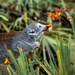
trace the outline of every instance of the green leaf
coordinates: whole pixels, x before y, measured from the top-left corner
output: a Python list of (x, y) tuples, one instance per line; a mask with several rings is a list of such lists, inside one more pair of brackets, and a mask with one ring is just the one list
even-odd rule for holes
[(24, 20), (27, 26), (28, 22), (27, 12), (24, 12)]
[(1, 71), (0, 74), (1, 75), (2, 75)]
[(36, 60), (39, 64), (46, 72), (48, 75), (52, 75), (42, 63), (37, 59)]
[(11, 51), (12, 50), (9, 50), (7, 51), (10, 58), (12, 62), (15, 66), (16, 70), (18, 70), (19, 75), (21, 75), (22, 74), (18, 64), (17, 61)]
[(0, 15), (0, 19), (1, 18), (6, 21), (9, 21), (8, 18), (2, 15)]
[(30, 70), (32, 75), (35, 75), (35, 73), (32, 62), (31, 63), (31, 59), (28, 59), (29, 61)]
[[(17, 75), (16, 73), (10, 65), (7, 65), (7, 68), (10, 75)], [(12, 74), (11, 73), (12, 71)]]
[(9, 28), (3, 23), (1, 22), (2, 25), (7, 32), (10, 32)]
[(21, 71), (21, 75), (27, 75), (25, 66), (24, 65), (22, 60), (21, 59), (21, 58), (16, 59), (18, 60), (19, 67)]

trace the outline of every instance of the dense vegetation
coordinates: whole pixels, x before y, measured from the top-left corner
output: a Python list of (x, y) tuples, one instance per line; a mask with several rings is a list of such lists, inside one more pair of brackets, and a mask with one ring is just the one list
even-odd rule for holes
[[(7, 62), (9, 63), (0, 63), (0, 75), (75, 75), (75, 47), (74, 49), (75, 43), (75, 11), (74, 6), (75, 8), (75, 1), (73, 0), (0, 0), (0, 36), (0, 42), (3, 36), (4, 38), (5, 36), (3, 34), (7, 35), (9, 36), (5, 38), (7, 38), (10, 37), (9, 34), (14, 34), (18, 32), (23, 30), (28, 24), (35, 22), (40, 22), (40, 23), (52, 25), (52, 31), (51, 28), (43, 35), (39, 41), (41, 44), (40, 48), (31, 51), (23, 52), (22, 49), (19, 49), (19, 54), (20, 54), (19, 58), (15, 58), (11, 50), (8, 50), (8, 54), (10, 59), (11, 60)], [(12, 37), (15, 35), (10, 36)]]

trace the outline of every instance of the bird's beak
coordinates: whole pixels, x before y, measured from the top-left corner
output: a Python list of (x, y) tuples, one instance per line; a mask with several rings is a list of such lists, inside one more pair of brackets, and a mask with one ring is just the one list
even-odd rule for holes
[(52, 28), (52, 24), (48, 24), (46, 25), (48, 28)]
[(52, 24), (47, 24), (46, 26), (50, 32), (52, 29)]

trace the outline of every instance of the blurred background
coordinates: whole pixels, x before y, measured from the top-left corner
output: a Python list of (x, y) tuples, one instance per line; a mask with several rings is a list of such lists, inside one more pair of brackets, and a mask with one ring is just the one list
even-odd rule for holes
[[(65, 5), (62, 0), (45, 0), (47, 1), (41, 0), (0, 0), (0, 31), (3, 32), (10, 32), (12, 29), (12, 31), (15, 30), (19, 31), (24, 29), (26, 25), (30, 24), (31, 23), (36, 21), (39, 22), (47, 24), (51, 22), (47, 19), (49, 18), (48, 15), (49, 13), (54, 12), (55, 14), (56, 10), (59, 11), (62, 11), (65, 15), (65, 12), (71, 13), (69, 14), (74, 17), (75, 13), (75, 8), (74, 10), (75, 5), (74, 0), (65, 0)], [(55, 21), (58, 23), (55, 19), (52, 19), (53, 23), (55, 23)], [(66, 14), (64, 17), (68, 18), (67, 17)], [(62, 22), (64, 23), (64, 19)]]
[(7, 58), (7, 61), (0, 63), (0, 75), (75, 75), (75, 39), (75, 0), (0, 0), (0, 44), (2, 41), (5, 42), (5, 40), (9, 41), (9, 39), (13, 38), (15, 34), (25, 29), (25, 27), (34, 22), (39, 22), (43, 24), (50, 25), (50, 27), (46, 33), (41, 37), (39, 41), (40, 43), (40, 47), (37, 49), (31, 51), (25, 52), (23, 52), (20, 48), (19, 53), (20, 54), (19, 58), (15, 58), (11, 50), (8, 50), (8, 53), (10, 60), (9, 62)]

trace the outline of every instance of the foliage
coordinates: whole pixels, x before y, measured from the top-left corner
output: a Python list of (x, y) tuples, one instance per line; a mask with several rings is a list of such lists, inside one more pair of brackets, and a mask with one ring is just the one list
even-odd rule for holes
[[(31, 59), (26, 57), (26, 53), (22, 51), (22, 49), (19, 49), (19, 53), (20, 53), (20, 55), (19, 58), (17, 59), (14, 56), (10, 50), (8, 50), (8, 53), (11, 60), (12, 62), (11, 64), (13, 64), (13, 68), (12, 67), (10, 64), (9, 65), (6, 65), (7, 71), (8, 71), (9, 75), (31, 75), (32, 74), (32, 75), (36, 75), (37, 74), (38, 75), (37, 71), (38, 72), (38, 68), (35, 71), (33, 67), (33, 63), (34, 63), (34, 61), (31, 61)], [(13, 69), (14, 68), (14, 69)]]
[[(11, 68), (13, 67), (9, 64), (10, 65), (6, 65), (6, 67), (9, 73), (9, 75), (18, 75), (16, 74), (17, 72), (18, 74), (19, 75), (23, 74), (22, 75), (26, 74), (24, 75), (29, 75), (31, 74), (36, 75), (40, 74), (38, 75), (42, 74), (41, 70), (39, 69), (43, 68), (43, 70), (47, 73), (45, 74), (52, 75), (74, 75), (75, 73), (75, 65), (74, 67), (75, 61), (74, 57), (75, 55), (74, 50), (73, 48), (75, 44), (75, 43), (72, 42), (71, 36), (69, 36), (68, 43), (65, 43), (62, 37), (58, 42), (58, 39), (56, 39), (56, 41), (53, 40), (47, 36), (44, 35), (41, 39), (42, 40), (43, 50), (43, 59), (39, 58), (39, 56), (38, 56), (39, 54), (37, 56), (37, 51), (33, 53), (35, 54), (33, 54), (34, 56), (33, 60), (32, 58), (28, 58), (26, 55), (26, 53), (21, 50), (23, 49), (19, 49), (20, 56), (16, 59), (14, 57), (11, 51), (9, 50), (8, 49), (8, 53), (12, 63), (15, 67)], [(55, 58), (53, 53), (52, 52), (51, 47), (50, 49), (50, 45), (54, 48), (57, 58)], [(35, 69), (32, 67), (38, 63), (40, 65), (35, 67), (38, 67)], [(46, 54), (47, 51), (47, 56)], [(54, 42), (51, 42), (52, 41)]]
[[(48, 75), (74, 75), (75, 74), (74, 70), (75, 72), (74, 62), (75, 64), (74, 59), (74, 54), (75, 56), (73, 49), (73, 42), (71, 41), (71, 37), (70, 35), (68, 42), (69, 43), (64, 43), (64, 41), (62, 37), (58, 42), (57, 40), (57, 50), (56, 48), (57, 61), (54, 57), (54, 55), (53, 55), (51, 50), (50, 49), (49, 42), (47, 42), (50, 40), (46, 38), (48, 41), (43, 40), (44, 41), (46, 42), (42, 44), (44, 45), (43, 46), (47, 48), (45, 49), (44, 47), (43, 52), (44, 61), (42, 64), (39, 59), (36, 58), (36, 60), (39, 64), (46, 72)], [(49, 57), (49, 63), (47, 60), (47, 56), (46, 58), (47, 54), (46, 56), (46, 49)]]
[[(10, 0), (1, 0), (0, 3), (0, 26), (1, 24), (0, 30), (3, 31), (10, 32), (12, 30), (19, 30), (17, 31), (22, 30), (23, 30), (26, 25), (30, 23), (35, 21), (35, 20), (46, 24), (47, 23), (52, 23), (51, 20), (48, 19), (47, 14), (51, 12), (52, 11), (54, 11), (56, 5), (57, 8), (58, 6), (63, 9), (63, 11), (67, 8), (69, 11), (68, 12), (64, 12), (69, 16), (70, 16), (70, 14), (74, 16), (75, 15), (74, 12), (75, 10), (73, 9), (68, 9), (70, 7), (66, 4), (65, 4), (63, 0), (56, 0), (58, 1), (50, 0), (44, 1), (40, 0), (36, 1), (38, 0), (29, 0), (31, 1), (27, 0), (23, 0), (19, 1), (21, 0), (15, 0), (17, 1), (13, 0), (12, 1)], [(72, 7), (74, 7), (74, 4), (71, 4)]]
[[(21, 49), (19, 49), (19, 54), (21, 55), (17, 58), (14, 57), (13, 53), (9, 50), (8, 49), (8, 54), (10, 58), (11, 62), (11, 64), (4, 65), (2, 66), (5, 71), (10, 75), (41, 75), (44, 73), (40, 70), (42, 69), (43, 70), (45, 74), (52, 75), (74, 75), (75, 73), (75, 54), (74, 50), (75, 42), (75, 13), (74, 13), (75, 11), (74, 6), (75, 8), (75, 4), (72, 2), (73, 3), (69, 5), (67, 2), (67, 0), (59, 0), (55, 1), (55, 0), (21, 0), (1, 0), (0, 3), (0, 31), (5, 32), (10, 32), (11, 30), (15, 31), (14, 30), (20, 31), (23, 30), (26, 26), (32, 22), (35, 22), (35, 20), (42, 23), (47, 24), (51, 24), (53, 29), (52, 31), (49, 31), (42, 36), (40, 40), (41, 45), (39, 49), (31, 51), (29, 52), (28, 53), (28, 57), (26, 54), (27, 52), (25, 52)], [(61, 15), (57, 16), (60, 12), (63, 13), (65, 13), (67, 17), (66, 18), (67, 20), (65, 21), (69, 21), (71, 25), (71, 26), (69, 29), (65, 24), (65, 27), (61, 26), (61, 21), (57, 23), (55, 21), (55, 23), (52, 21), (56, 20), (55, 17), (59, 18), (60, 16)], [(59, 12), (57, 11), (59, 13), (53, 13), (53, 11), (56, 12), (55, 9), (55, 7), (58, 7), (59, 5), (59, 10), (61, 9), (63, 10)], [(34, 69), (34, 66), (36, 66), (36, 69)], [(54, 14), (53, 15), (53, 16), (50, 15)], [(38, 65), (38, 66), (35, 65), (39, 64)], [(13, 64), (14, 66), (11, 65)], [(31, 56), (30, 53), (31, 52)], [(0, 74), (1, 75), (1, 71)], [(72, 7), (69, 7), (70, 6)], [(30, 54), (30, 57), (29, 56)]]

